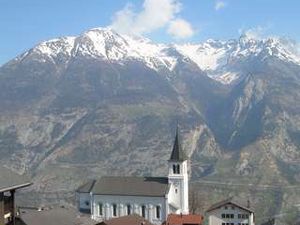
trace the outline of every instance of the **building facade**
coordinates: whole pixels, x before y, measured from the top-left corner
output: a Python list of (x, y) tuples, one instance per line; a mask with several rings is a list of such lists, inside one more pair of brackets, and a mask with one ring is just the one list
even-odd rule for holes
[(154, 224), (162, 224), (170, 213), (179, 214), (189, 214), (188, 199), (188, 171), (187, 158), (180, 144), (178, 130), (177, 130), (174, 144), (171, 156), (168, 162), (168, 177), (103, 177), (99, 180), (94, 180), (87, 183), (80, 187), (77, 191), (77, 198), (79, 210), (83, 212), (90, 213), (92, 218), (100, 222), (108, 219), (134, 214), (139, 215)]
[(231, 198), (227, 200), (217, 203), (211, 207), (210, 208), (207, 212), (206, 214), (208, 218), (208, 221), (209, 225), (254, 225), (254, 211), (250, 209), (249, 201), (246, 206), (239, 203)]
[(4, 167), (0, 166), (0, 225), (11, 224), (15, 224), (16, 222), (16, 215), (15, 194), (16, 190), (29, 186), (32, 183), (25, 177), (17, 174)]

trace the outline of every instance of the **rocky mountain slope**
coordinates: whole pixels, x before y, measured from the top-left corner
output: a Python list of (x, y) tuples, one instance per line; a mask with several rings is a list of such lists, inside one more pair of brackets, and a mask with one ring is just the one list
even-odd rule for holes
[[(271, 215), (279, 211), (287, 204), (299, 204), (299, 198), (295, 198), (300, 182), (300, 105), (300, 58), (292, 41), (273, 38), (262, 40), (256, 40), (243, 35), (238, 40), (220, 41), (211, 40), (198, 44), (157, 44), (145, 38), (122, 35), (106, 28), (96, 28), (88, 31), (77, 37), (64, 37), (44, 42), (38, 45), (0, 67), (0, 143), (1, 163), (20, 172), (27, 172), (33, 176), (35, 184), (32, 188), (34, 192), (40, 194), (42, 201), (47, 202), (72, 196), (73, 191), (84, 179), (99, 177), (104, 174), (115, 175), (129, 174), (140, 175), (166, 175), (166, 161), (170, 154), (176, 123), (180, 124), (184, 147), (191, 157), (192, 181), (225, 182), (229, 182), (237, 184), (266, 185), (277, 189), (270, 198), (279, 202), (276, 208), (266, 214)], [(293, 186), (293, 191), (279, 191), (278, 188)]]

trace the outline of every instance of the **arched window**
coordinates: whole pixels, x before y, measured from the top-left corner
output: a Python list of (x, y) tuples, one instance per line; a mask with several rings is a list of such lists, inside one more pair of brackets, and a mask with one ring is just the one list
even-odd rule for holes
[(160, 206), (156, 206), (156, 218), (159, 219), (161, 218), (161, 207)]
[(131, 205), (129, 204), (127, 204), (127, 215), (130, 215), (131, 213)]
[(113, 216), (116, 217), (117, 215), (117, 205), (115, 204), (113, 204)]
[(144, 217), (146, 217), (146, 206), (144, 205), (142, 205), (141, 210), (142, 217), (146, 218)]
[(100, 203), (98, 205), (98, 212), (99, 216), (102, 216), (103, 214), (103, 205), (104, 204)]

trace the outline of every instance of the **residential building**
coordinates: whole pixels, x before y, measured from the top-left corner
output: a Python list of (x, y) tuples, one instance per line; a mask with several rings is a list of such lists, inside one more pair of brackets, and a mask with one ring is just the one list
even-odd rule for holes
[(201, 225), (203, 222), (203, 216), (194, 214), (189, 214), (185, 215), (181, 214), (180, 215), (176, 214), (170, 214), (167, 219), (167, 221), (162, 224), (165, 225)]
[(144, 218), (136, 214), (131, 214), (133, 215), (121, 216), (123, 217), (113, 218), (109, 220), (105, 221), (104, 221), (96, 225), (154, 225), (152, 224)]
[(251, 209), (249, 200), (246, 204), (239, 199), (229, 198), (229, 199), (219, 202), (215, 204), (208, 209), (206, 213), (208, 220), (209, 225), (254, 225), (254, 211)]
[(14, 225), (16, 221), (16, 215), (15, 194), (16, 190), (29, 186), (32, 183), (25, 177), (17, 174), (8, 169), (1, 166), (0, 167), (0, 225), (4, 225), (9, 223)]

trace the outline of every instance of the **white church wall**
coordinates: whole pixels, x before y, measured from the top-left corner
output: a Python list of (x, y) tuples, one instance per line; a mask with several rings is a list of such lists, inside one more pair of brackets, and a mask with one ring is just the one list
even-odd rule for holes
[[(187, 214), (189, 213), (188, 198), (188, 174), (187, 161), (179, 162), (171, 162), (173, 161), (169, 162), (169, 184), (171, 184), (170, 190), (168, 195), (169, 203), (177, 208), (177, 211), (174, 207), (170, 207), (170, 211), (178, 214), (180, 213)], [(173, 165), (179, 165), (180, 167), (180, 173), (178, 174), (173, 172)]]
[[(102, 195), (93, 195), (92, 206), (93, 207), (92, 214), (92, 219), (100, 221), (107, 220), (112, 218), (117, 217), (128, 215), (127, 212), (127, 205), (131, 205), (131, 214), (137, 214), (142, 216), (142, 206), (145, 205), (145, 219), (149, 220), (152, 224), (160, 224), (166, 220), (168, 214), (168, 210), (166, 206), (166, 201), (167, 202), (165, 197), (153, 197), (131, 196), (124, 196)], [(157, 218), (156, 213), (156, 208), (158, 205), (160, 208), (160, 218)], [(115, 217), (113, 214), (113, 205), (116, 204), (117, 208), (117, 213)], [(102, 204), (102, 216), (99, 210), (99, 204)]]
[(90, 212), (90, 206), (91, 208), (90, 204), (91, 200), (90, 197), (90, 193), (77, 193), (77, 199), (79, 207), (79, 210), (83, 212)]

